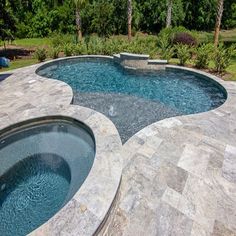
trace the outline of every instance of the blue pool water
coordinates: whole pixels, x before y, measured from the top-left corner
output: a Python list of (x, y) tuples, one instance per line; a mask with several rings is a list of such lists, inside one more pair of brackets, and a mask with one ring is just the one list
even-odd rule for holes
[(5, 236), (21, 236), (25, 235), (41, 225), (49, 219), (69, 201), (78, 190), (90, 171), (94, 159), (95, 151), (95, 147), (93, 138), (84, 125), (66, 121), (52, 121), (47, 123), (28, 125), (0, 137), (0, 220), (0, 235)]
[(196, 74), (181, 70), (170, 70), (148, 73), (124, 69), (109, 60), (90, 58), (92, 59), (79, 58), (73, 59), (65, 60), (50, 64), (38, 70), (39, 75), (64, 81), (72, 87), (74, 92), (74, 103), (94, 109), (108, 116), (116, 125), (121, 136), (123, 142), (144, 127), (156, 121), (170, 117), (207, 111), (215, 108), (223, 104), (226, 98), (226, 94), (222, 88), (211, 80)]

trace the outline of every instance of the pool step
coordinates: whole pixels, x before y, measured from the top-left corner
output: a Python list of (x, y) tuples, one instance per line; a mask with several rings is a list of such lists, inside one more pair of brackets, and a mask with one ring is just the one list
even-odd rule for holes
[(113, 57), (115, 62), (120, 63), (121, 61), (120, 54), (114, 54)]
[(124, 53), (120, 53), (120, 58), (123, 60), (147, 60), (149, 59), (149, 55), (141, 54), (137, 54), (122, 52)]
[(165, 69), (165, 65), (169, 63), (168, 62), (167, 60), (153, 60), (149, 59), (149, 55), (141, 54), (136, 54), (123, 52), (119, 54), (114, 54), (113, 57), (115, 62), (120, 64), (121, 65), (126, 68), (133, 69), (139, 69), (150, 70), (148, 69), (157, 70), (161, 70)]
[(114, 54), (113, 57), (116, 58), (120, 59), (120, 54)]
[(156, 59), (158, 60), (148, 60), (148, 64), (151, 65), (163, 65), (168, 64), (168, 61), (166, 60), (160, 60)]

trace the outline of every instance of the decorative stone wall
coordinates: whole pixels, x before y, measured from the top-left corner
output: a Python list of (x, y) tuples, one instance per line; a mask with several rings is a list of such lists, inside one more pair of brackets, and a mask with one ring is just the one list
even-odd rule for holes
[(138, 54), (124, 53), (119, 53), (121, 54), (116, 54), (112, 57), (114, 57), (114, 61), (126, 68), (138, 69), (147, 70), (161, 70), (165, 69), (167, 62), (166, 60), (149, 60), (149, 55)]

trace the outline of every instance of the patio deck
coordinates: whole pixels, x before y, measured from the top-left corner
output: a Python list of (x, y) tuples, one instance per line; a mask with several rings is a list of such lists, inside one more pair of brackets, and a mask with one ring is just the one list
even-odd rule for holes
[[(122, 181), (115, 204), (102, 230), (99, 235), (122, 235), (126, 236), (139, 235), (158, 235), (163, 236), (167, 235), (180, 236), (189, 235), (193, 236), (224, 235), (236, 235), (236, 83), (224, 81), (214, 76), (210, 77), (225, 87), (228, 93), (227, 101), (217, 109), (203, 113), (171, 118), (155, 123), (143, 129), (126, 142), (122, 147), (123, 166)], [(31, 113), (31, 109), (54, 106), (64, 107), (69, 106), (72, 99), (72, 89), (62, 82), (39, 77), (33, 73), (38, 65), (13, 71), (11, 76), (0, 83), (0, 120), (1, 128), (10, 122), (13, 116), (16, 121), (23, 111), (25, 120)], [(74, 235), (89, 235), (89, 232), (72, 234), (76, 231), (58, 231), (58, 233)]]

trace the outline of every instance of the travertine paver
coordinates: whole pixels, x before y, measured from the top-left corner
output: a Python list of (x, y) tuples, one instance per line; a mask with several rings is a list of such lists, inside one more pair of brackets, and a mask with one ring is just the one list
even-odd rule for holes
[[(210, 76), (225, 87), (228, 93), (228, 98), (225, 104), (215, 110), (198, 114), (167, 119), (153, 124), (145, 128), (132, 137), (123, 147), (122, 153), (123, 159), (123, 175), (119, 193), (116, 203), (101, 233), (105, 235), (118, 235), (131, 236), (156, 235), (160, 236), (171, 235), (209, 236), (236, 235), (236, 83), (223, 81), (214, 76)], [(64, 85), (57, 87), (57, 93), (53, 92), (53, 81), (41, 78), (37, 81), (30, 82), (32, 75), (27, 70), (18, 72), (23, 73), (22, 82), (5, 81), (1, 82), (0, 87), (1, 96), (0, 101), (0, 118), (2, 122), (7, 121), (12, 118), (13, 113), (17, 118), (18, 110), (24, 110), (26, 115), (30, 113), (30, 109), (40, 103), (52, 105), (55, 98), (59, 101), (62, 96), (62, 104), (70, 102), (67, 96), (70, 92)], [(77, 212), (74, 212), (74, 217), (69, 220), (71, 226), (63, 231), (67, 226), (62, 224), (61, 235), (69, 235), (74, 232), (73, 228), (78, 222)], [(89, 235), (90, 231), (85, 228), (97, 223), (97, 216), (94, 220), (81, 222), (84, 232), (76, 235)], [(104, 145), (111, 148), (110, 143), (107, 139), (102, 139), (98, 145)], [(101, 121), (92, 115), (89, 119), (96, 126)], [(94, 204), (93, 208), (99, 216), (99, 209)], [(1, 86), (4, 82), (4, 94)], [(85, 202), (90, 200), (84, 197)], [(43, 80), (40, 87), (39, 81)], [(46, 87), (51, 93), (44, 89)], [(109, 127), (104, 127), (105, 131)], [(109, 139), (113, 139), (111, 134)], [(25, 76), (29, 79), (24, 80)], [(174, 68), (176, 66), (168, 66)]]
[(0, 113), (19, 112), (24, 110), (31, 109), (37, 107), (41, 105), (49, 106), (50, 104), (54, 106), (58, 104), (67, 105), (71, 103), (73, 97), (73, 93), (71, 88), (65, 82), (49, 79), (43, 78), (35, 74), (34, 72), (38, 65), (32, 66), (27, 68), (14, 70), (11, 76), (4, 80), (0, 82), (0, 109), (1, 107)]
[(224, 178), (231, 182), (236, 183), (236, 152), (236, 148), (229, 145), (227, 145), (225, 152), (225, 154), (223, 164), (222, 170)]
[(120, 191), (120, 197), (116, 206), (116, 214), (107, 221), (106, 235), (156, 235), (160, 236), (167, 235), (179, 236), (186, 235), (196, 236), (209, 235), (220, 236), (229, 235), (236, 235), (236, 108), (236, 83), (219, 81), (228, 91), (228, 98), (225, 104), (215, 110), (204, 113), (167, 119), (148, 126), (132, 137), (123, 147), (125, 154), (123, 176)]
[[(123, 172), (123, 177), (120, 192), (120, 198), (117, 205), (117, 210), (113, 221), (109, 221), (108, 235), (209, 235), (236, 235), (236, 185), (234, 181), (235, 166), (233, 165), (236, 159), (235, 148), (213, 139), (184, 129), (183, 126), (176, 126), (169, 128), (157, 124), (152, 126), (156, 131), (156, 135), (163, 140), (161, 144), (153, 144), (151, 148), (158, 146), (155, 153), (150, 157), (150, 144), (148, 145), (146, 141), (138, 147), (137, 143), (134, 143), (136, 152), (130, 155)], [(132, 149), (133, 144), (132, 141), (133, 138), (140, 142), (141, 136), (145, 141), (145, 136), (142, 131), (125, 144), (125, 148)], [(176, 149), (175, 153), (172, 149), (165, 148), (173, 144)], [(169, 161), (172, 156), (174, 161)], [(197, 163), (197, 156), (199, 159)]]
[[(92, 235), (97, 231), (106, 216), (115, 197), (119, 187), (122, 169), (122, 164), (120, 154), (122, 144), (117, 129), (111, 121), (100, 113), (84, 107), (70, 105), (73, 96), (72, 89), (66, 84), (60, 81), (43, 78), (35, 74), (35, 69), (39, 66), (37, 65), (14, 71), (12, 75), (5, 80), (0, 82), (0, 131), (5, 128), (26, 120), (50, 116), (61, 117), (70, 117), (74, 119), (82, 121), (85, 125), (89, 126), (93, 132), (96, 143), (96, 154), (92, 168), (87, 178), (79, 190), (73, 197), (60, 211), (44, 224), (30, 234), (35, 236), (68, 235)], [(0, 232), (0, 235), (5, 235), (7, 232)]]

